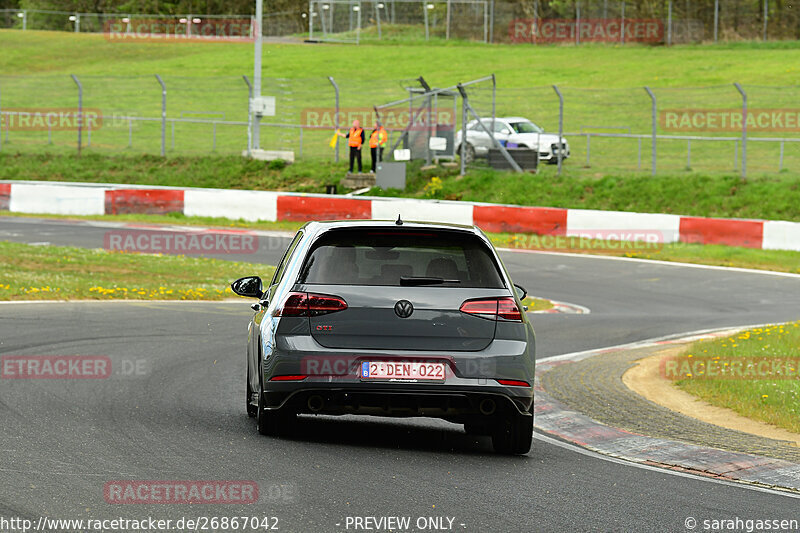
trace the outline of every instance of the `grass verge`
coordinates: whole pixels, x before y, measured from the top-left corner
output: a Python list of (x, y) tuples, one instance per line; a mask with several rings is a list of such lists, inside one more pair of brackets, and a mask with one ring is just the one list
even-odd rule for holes
[[(758, 176), (745, 180), (734, 174), (686, 174), (653, 178), (649, 175), (556, 177), (554, 168), (546, 165), (539, 175), (498, 172), (488, 168), (475, 168), (462, 177), (456, 168), (421, 169), (421, 162), (414, 162), (408, 166), (407, 185), (405, 191), (372, 189), (367, 195), (456, 200), (550, 207), (665, 213), (698, 216), (800, 221), (800, 175), (788, 173)], [(92, 154), (82, 156), (45, 154), (28, 155), (0, 153), (0, 179), (111, 183), (167, 186), (290, 191), (323, 194), (327, 184), (339, 185), (346, 166), (321, 159), (307, 159), (285, 166), (246, 159), (235, 156), (175, 157), (166, 159), (158, 156), (107, 156)]]
[(528, 307), (528, 311), (531, 312), (542, 311), (554, 308), (554, 304), (550, 301), (545, 299), (528, 296), (522, 301), (523, 305)]
[[(95, 249), (21, 244), (0, 241), (0, 301), (17, 300), (129, 299), (144, 300), (218, 300), (234, 296), (228, 284), (243, 275), (257, 273), (267, 280), (273, 275), (274, 267), (268, 265), (181, 256), (121, 253)], [(531, 312), (551, 309), (554, 305), (548, 300), (528, 296), (523, 302)]]
[(119, 299), (164, 300), (218, 300), (235, 296), (229, 288), (231, 282), (241, 276), (257, 273), (268, 279), (275, 269), (268, 265), (181, 256), (134, 254), (68, 247), (38, 246), (6, 242), (0, 243), (0, 300), (92, 299), (97, 300)]
[(688, 352), (676, 360), (682, 379), (677, 381), (677, 387), (713, 405), (731, 409), (744, 416), (780, 427), (800, 434), (800, 321), (745, 330), (731, 337), (694, 343)]
[[(495, 246), (523, 250), (601, 255), (678, 262), (794, 273), (800, 273), (800, 251), (765, 250), (719, 245), (705, 245), (681, 243), (646, 245), (642, 243), (632, 243), (594, 239), (568, 238), (553, 239), (529, 234), (487, 233)], [(232, 227), (274, 231), (294, 232), (305, 223), (292, 221), (270, 222), (266, 221), (254, 222), (208, 217), (189, 217), (176, 213), (168, 215), (144, 215), (140, 214), (72, 216), (18, 214), (0, 210), (0, 216), (88, 220), (97, 220), (151, 224), (162, 224), (228, 228)]]
[[(285, 125), (325, 125), (329, 120), (306, 120), (316, 112), (329, 117), (336, 97), (327, 75), (337, 80), (342, 114), (407, 97), (403, 87), (422, 75), (433, 86), (444, 87), (493, 73), (497, 76), (497, 116), (526, 116), (552, 133), (559, 128), (559, 100), (551, 85), (559, 86), (565, 99), (564, 132), (651, 132), (651, 102), (643, 87), (651, 86), (658, 99), (658, 110), (703, 109), (735, 110), (741, 108), (741, 97), (732, 82), (744, 84), (751, 109), (795, 109), (799, 93), (795, 87), (800, 44), (793, 41), (681, 46), (604, 45), (544, 46), (441, 42), (429, 42), (346, 45), (269, 43), (264, 45), (263, 94), (277, 97), (277, 115), (269, 121)], [(224, 43), (119, 41), (98, 35), (62, 32), (0, 30), (2, 102), (4, 109), (76, 106), (76, 86), (69, 74), (76, 74), (84, 88), (84, 107), (102, 112), (102, 126), (84, 134), (84, 153), (161, 153), (161, 126), (158, 121), (128, 123), (122, 116), (161, 117), (161, 90), (153, 74), (162, 76), (168, 89), (168, 118), (222, 119), (246, 123), (247, 88), (241, 75), (252, 75), (252, 43)], [(569, 137), (573, 157), (564, 168), (569, 177), (645, 173), (651, 156), (649, 142), (632, 139)], [(726, 141), (694, 141), (661, 139), (658, 143), (658, 171), (669, 175), (735, 174), (739, 158), (735, 142), (740, 132), (728, 131)], [(242, 153), (247, 137), (244, 126), (179, 122), (169, 126), (166, 154)], [(300, 157), (333, 155), (328, 145), (332, 130), (309, 128), (302, 130), (263, 126), (260, 145), (273, 149), (294, 149)], [(750, 174), (796, 172), (800, 165), (799, 143), (750, 142), (746, 159)], [(3, 148), (30, 153), (74, 153), (76, 141), (75, 131), (22, 130), (4, 131)], [(472, 88), (471, 105), (486, 116), (491, 110), (489, 83)], [(749, 136), (783, 136), (782, 131), (762, 132), (752, 127)], [(692, 127), (693, 134), (721, 134)], [(676, 133), (663, 122), (659, 133)], [(353, 56), (370, 60), (353, 62)]]
[(683, 243), (658, 243), (630, 242), (572, 237), (561, 237), (557, 238), (525, 234), (489, 234), (496, 247), (537, 251), (600, 255), (729, 267), (747, 268), (792, 273), (800, 273), (800, 252), (779, 250), (767, 250), (719, 245), (707, 245)]

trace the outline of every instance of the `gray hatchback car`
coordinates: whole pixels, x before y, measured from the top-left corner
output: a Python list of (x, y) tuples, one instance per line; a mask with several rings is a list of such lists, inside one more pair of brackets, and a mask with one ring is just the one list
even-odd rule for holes
[(463, 425), (468, 433), (490, 435), (497, 453), (524, 454), (530, 450), (533, 430), (534, 331), (520, 303), (527, 291), (514, 285), (489, 240), (478, 228), (465, 226), (397, 221), (350, 221), (310, 222), (297, 232), (266, 288), (258, 276), (240, 278), (230, 285), (236, 294), (260, 299), (248, 328), (246, 406), (249, 416), (256, 417), (259, 433), (277, 436), (290, 429), (296, 414), (351, 414), (439, 418)]

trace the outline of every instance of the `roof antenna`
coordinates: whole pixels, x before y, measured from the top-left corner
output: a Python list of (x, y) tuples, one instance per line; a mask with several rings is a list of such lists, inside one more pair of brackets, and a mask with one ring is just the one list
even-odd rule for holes
[(398, 216), (398, 217), (395, 223), (395, 224), (399, 226), (403, 225), (403, 220), (402, 222), (401, 217), (399, 213)]

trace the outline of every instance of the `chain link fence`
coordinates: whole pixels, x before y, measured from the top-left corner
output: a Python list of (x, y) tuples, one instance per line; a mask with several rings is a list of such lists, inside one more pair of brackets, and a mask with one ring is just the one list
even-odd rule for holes
[[(547, 86), (508, 88), (488, 76), (466, 89), (470, 108), (466, 122), (479, 118), (525, 117), (552, 135), (562, 132), (571, 152), (561, 167), (569, 172), (649, 172), (660, 174), (686, 171), (715, 172), (783, 172), (800, 169), (800, 90), (798, 86), (725, 85), (697, 88), (622, 88), (588, 89)], [(154, 77), (54, 76), (0, 76), (0, 151), (8, 153), (73, 152), (79, 147), (84, 153), (177, 155), (240, 154), (249, 148), (249, 77)], [(381, 118), (390, 133), (389, 146), (416, 147), (414, 159), (458, 159), (454, 138), (462, 132), (462, 97), (455, 86), (438, 90), (434, 80), (361, 80), (318, 77), (302, 79), (263, 78), (261, 94), (275, 96), (275, 114), (261, 120), (260, 148), (293, 151), (296, 158), (344, 158), (346, 147), (342, 141), (331, 143), (336, 128), (345, 131), (356, 118), (368, 132), (376, 125), (375, 107), (406, 99), (382, 112)], [(424, 84), (430, 87), (432, 97), (407, 138), (401, 140), (425, 93)], [(449, 137), (447, 148), (428, 153), (429, 137)], [(545, 173), (557, 170), (544, 165)]]
[[(748, 40), (793, 40), (800, 37), (800, 6), (787, 0), (535, 0), (511, 1), (479, 0), (313, 0), (298, 3), (294, 10), (266, 14), (261, 22), (264, 36), (349, 42), (435, 40), (462, 39), (471, 41), (539, 44), (556, 43), (582, 44), (590, 42), (672, 44)], [(0, 29), (71, 31), (89, 33), (130, 33), (141, 25), (148, 32), (191, 38), (233, 32), (238, 36), (252, 31), (252, 13), (219, 15), (187, 14), (164, 15), (125, 13), (92, 13), (31, 9), (1, 9), (0, 14)]]

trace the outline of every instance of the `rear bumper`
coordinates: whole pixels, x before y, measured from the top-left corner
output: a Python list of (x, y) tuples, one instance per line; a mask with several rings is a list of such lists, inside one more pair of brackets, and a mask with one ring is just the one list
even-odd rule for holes
[(353, 414), (398, 417), (431, 417), (463, 422), (500, 413), (527, 415), (532, 411), (533, 397), (533, 387), (510, 387), (486, 380), (468, 380), (476, 383), (468, 385), (384, 382), (364, 382), (340, 383), (305, 381), (297, 382), (271, 382), (266, 385), (265, 402), (270, 409), (287, 408), (298, 413), (329, 414), (334, 415)]

